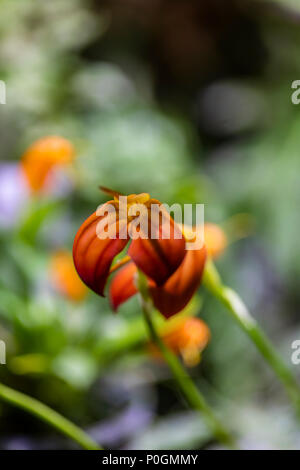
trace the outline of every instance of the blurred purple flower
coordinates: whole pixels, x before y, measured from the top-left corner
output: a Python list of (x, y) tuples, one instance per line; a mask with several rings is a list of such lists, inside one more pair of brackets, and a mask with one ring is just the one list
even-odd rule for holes
[(131, 438), (139, 433), (149, 425), (153, 418), (153, 410), (140, 403), (133, 403), (124, 411), (119, 414), (114, 418), (98, 424), (89, 429), (89, 434), (98, 442), (100, 442), (104, 445), (110, 447), (114, 447), (124, 440)]
[[(24, 208), (30, 197), (30, 190), (26, 180), (18, 163), (13, 163), (5, 162), (0, 164), (0, 228), (10, 228), (15, 225), (19, 219)], [(69, 176), (60, 171), (53, 171), (49, 177), (44, 189), (42, 195), (54, 198), (60, 198), (69, 194), (73, 188), (73, 184)]]
[(0, 227), (8, 228), (14, 225), (19, 218), (25, 204), (29, 197), (29, 192), (20, 168), (18, 164), (5, 162), (0, 164)]

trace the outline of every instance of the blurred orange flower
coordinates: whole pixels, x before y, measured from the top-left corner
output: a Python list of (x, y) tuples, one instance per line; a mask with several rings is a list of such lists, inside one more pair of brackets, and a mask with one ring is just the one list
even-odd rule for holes
[[(185, 364), (190, 367), (197, 365), (201, 358), (201, 353), (207, 345), (211, 338), (210, 330), (204, 321), (194, 317), (190, 317), (186, 318), (180, 318), (167, 323), (164, 327), (160, 334), (162, 339), (166, 346), (172, 350), (176, 354), (181, 356)], [(155, 345), (151, 343), (150, 348), (151, 353), (156, 357), (161, 357), (159, 352)]]
[(55, 136), (47, 136), (35, 141), (27, 150), (23, 155), (21, 161), (21, 166), (26, 179), (32, 192), (37, 192), (44, 188), (45, 184), (50, 173), (55, 167), (65, 165), (71, 162), (74, 156), (74, 148), (71, 142), (63, 137)]
[(227, 238), (224, 232), (221, 227), (216, 224), (212, 223), (204, 223), (204, 230), (205, 244), (207, 251), (208, 255), (213, 258), (217, 258), (223, 253), (226, 248), (228, 244)]
[(52, 256), (50, 268), (50, 273), (52, 281), (56, 289), (64, 295), (70, 299), (74, 301), (79, 301), (83, 299), (87, 294), (87, 289), (85, 285), (81, 280), (78, 275), (75, 269), (71, 253), (64, 251), (58, 251)]

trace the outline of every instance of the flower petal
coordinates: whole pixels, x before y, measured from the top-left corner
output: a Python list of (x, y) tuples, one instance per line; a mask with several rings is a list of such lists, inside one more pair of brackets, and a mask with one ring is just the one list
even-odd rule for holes
[(117, 310), (119, 306), (130, 298), (138, 292), (137, 288), (134, 282), (134, 277), (137, 272), (137, 268), (133, 262), (130, 262), (127, 264), (117, 272), (110, 284), (109, 291), (110, 302), (114, 311), (118, 311)]
[[(116, 235), (116, 238), (99, 238), (101, 232), (105, 233), (105, 226), (101, 227), (99, 232), (99, 222), (103, 221), (105, 216), (98, 216), (95, 212), (85, 221), (79, 229), (74, 240), (73, 251), (73, 257), (75, 266), (78, 273), (83, 282), (95, 292), (102, 296), (112, 262), (115, 256), (123, 250), (128, 242), (128, 238), (120, 240), (119, 235), (121, 221), (118, 220), (113, 222)], [(113, 201), (105, 204), (114, 204)]]
[(171, 276), (163, 286), (156, 286), (150, 285), (149, 289), (152, 296), (155, 307), (167, 318), (181, 311), (188, 303), (194, 294), (200, 284), (206, 258), (206, 249), (204, 247), (199, 250), (188, 250), (186, 255), (182, 263), (175, 273)]
[[(149, 217), (149, 221), (146, 235), (145, 233), (139, 238), (132, 240), (128, 253), (138, 267), (158, 285), (164, 284), (181, 264), (186, 254), (184, 237), (178, 226), (166, 211), (164, 210), (155, 221), (154, 218), (155, 210)], [(162, 205), (157, 205), (157, 211), (162, 210)]]

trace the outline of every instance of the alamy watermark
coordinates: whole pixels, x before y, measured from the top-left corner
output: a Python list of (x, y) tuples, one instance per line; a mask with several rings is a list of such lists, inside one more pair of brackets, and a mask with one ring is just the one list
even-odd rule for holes
[(6, 364), (6, 345), (4, 341), (0, 340), (0, 363), (1, 365)]
[(170, 206), (166, 204), (155, 203), (147, 204), (148, 203), (128, 202), (127, 196), (120, 195), (118, 198), (118, 205), (109, 202), (98, 207), (96, 214), (100, 219), (96, 227), (96, 232), (99, 239), (125, 239), (129, 238), (134, 240), (139, 238), (155, 240), (160, 239), (178, 239), (185, 238), (187, 250), (197, 250), (202, 248), (204, 244), (204, 204), (184, 204), (183, 207), (179, 204), (174, 203)]
[(291, 345), (291, 347), (293, 351), (291, 355), (291, 360), (292, 364), (297, 365), (299, 365), (300, 363), (300, 340), (294, 340)]
[(291, 88), (296, 90), (292, 93), (291, 98), (292, 103), (296, 105), (300, 104), (300, 80), (294, 80), (291, 85)]
[(6, 104), (6, 83), (2, 80), (0, 80), (0, 104)]

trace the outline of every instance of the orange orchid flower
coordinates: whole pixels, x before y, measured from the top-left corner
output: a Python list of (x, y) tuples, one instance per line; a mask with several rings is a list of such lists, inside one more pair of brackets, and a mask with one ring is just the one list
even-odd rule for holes
[[(73, 247), (74, 264), (81, 279), (96, 293), (103, 296), (104, 288), (110, 273), (118, 270), (111, 283), (109, 296), (114, 311), (121, 304), (138, 292), (134, 281), (138, 268), (147, 276), (149, 284), (149, 290), (156, 308), (166, 317), (170, 317), (184, 308), (192, 297), (200, 283), (206, 256), (205, 246), (198, 250), (187, 250), (184, 236), (170, 215), (164, 211), (162, 203), (155, 199), (151, 199), (149, 194), (145, 193), (127, 196), (128, 208), (126, 214), (120, 207), (120, 193), (105, 190), (115, 198), (100, 207), (101, 216), (98, 211), (91, 215), (82, 225), (76, 235)], [(136, 204), (145, 209), (143, 217), (149, 220), (148, 229), (137, 238), (132, 238), (132, 226), (135, 227), (136, 217), (131, 214), (130, 208)], [(115, 256), (125, 249), (130, 240), (128, 256), (111, 268)], [(149, 225), (153, 226), (153, 207), (160, 211), (159, 217), (156, 221), (156, 237), (150, 236), (150, 230)], [(108, 208), (109, 204), (116, 212), (116, 218), (110, 220), (109, 216), (105, 219), (104, 211)], [(101, 237), (109, 228), (113, 228), (116, 238)], [(163, 233), (169, 225), (169, 238), (164, 238)]]
[[(205, 348), (210, 340), (211, 335), (209, 327), (207, 326), (205, 322), (198, 318), (192, 317), (180, 318), (167, 323), (161, 331), (160, 336), (166, 346), (176, 354), (181, 356), (185, 364), (190, 367), (197, 365), (200, 361), (202, 352)], [(159, 358), (161, 357), (159, 351), (155, 345), (151, 343), (150, 346), (150, 351), (154, 356)]]
[(87, 293), (87, 289), (85, 285), (81, 280), (78, 275), (75, 269), (71, 253), (62, 250), (56, 252), (52, 257), (50, 267), (50, 275), (53, 283), (56, 289), (71, 300), (76, 301), (81, 301), (86, 297)]
[(47, 136), (35, 141), (26, 151), (22, 157), (21, 162), (21, 167), (31, 191), (35, 193), (40, 191), (45, 185), (47, 179), (51, 171), (54, 167), (66, 165), (72, 161), (74, 156), (74, 148), (70, 141), (62, 137), (56, 136)]

